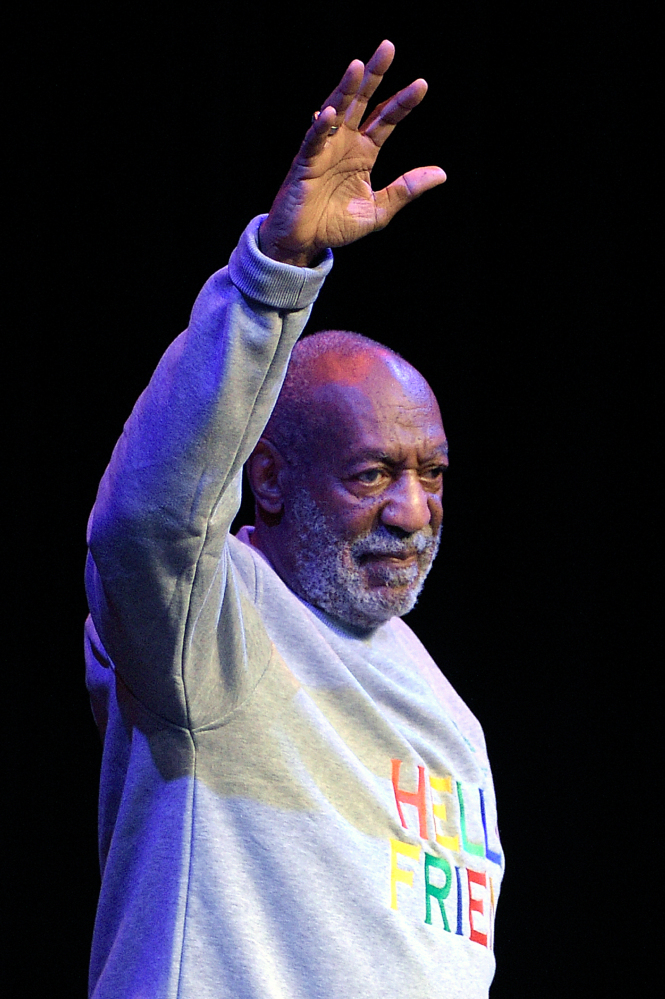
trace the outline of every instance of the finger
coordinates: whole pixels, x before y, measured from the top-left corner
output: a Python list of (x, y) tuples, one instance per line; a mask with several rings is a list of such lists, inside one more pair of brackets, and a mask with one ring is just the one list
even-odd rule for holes
[[(347, 110), (363, 81), (364, 66), (362, 62), (356, 59), (351, 62), (337, 87), (321, 105), (322, 110), (332, 106), (336, 111), (342, 120)], [(342, 124), (340, 119), (337, 124)]]
[(425, 97), (428, 87), (426, 81), (422, 79), (418, 79), (376, 108), (362, 127), (361, 132), (368, 137), (380, 148), (398, 123), (402, 121)]
[(383, 40), (365, 67), (363, 78), (356, 95), (350, 104), (345, 119), (347, 125), (352, 128), (358, 128), (367, 106), (369, 100), (375, 92), (393, 61), (396, 47), (388, 40)]
[(404, 174), (387, 187), (380, 191), (375, 193), (375, 199), (378, 228), (383, 228), (400, 209), (429, 190), (445, 182), (446, 174), (442, 169), (436, 166), (428, 166), (414, 169)]
[(324, 146), (330, 134), (330, 129), (335, 126), (338, 116), (334, 107), (329, 105), (324, 108), (312, 123), (301, 145), (297, 158), (301, 161), (306, 161), (314, 157)]

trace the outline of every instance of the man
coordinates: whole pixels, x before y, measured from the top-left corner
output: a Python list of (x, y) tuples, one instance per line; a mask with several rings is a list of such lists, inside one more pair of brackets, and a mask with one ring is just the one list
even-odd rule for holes
[[(251, 222), (226, 268), (211, 277), (196, 301), (188, 329), (170, 346), (131, 415), (100, 486), (89, 528), (87, 655), (89, 691), (104, 743), (100, 804), (101, 889), (91, 962), (90, 993), (97, 999), (392, 999), (472, 999), (487, 995), (493, 972), (493, 920), (502, 872), (491, 777), (480, 727), (400, 617), (412, 607), (436, 552), (442, 517), (442, 477), (448, 450), (437, 403), (424, 379), (393, 351), (351, 333), (332, 331), (297, 342), (331, 261), (331, 250), (384, 226), (401, 206), (446, 179), (438, 167), (415, 169), (381, 192), (372, 192), (368, 175), (384, 139), (425, 95), (425, 81), (416, 81), (361, 120), (368, 101), (393, 59), (393, 46), (383, 41), (366, 67), (355, 60), (312, 124), (268, 215)], [(242, 467), (247, 462), (256, 504), (256, 528), (227, 535), (239, 503)]]

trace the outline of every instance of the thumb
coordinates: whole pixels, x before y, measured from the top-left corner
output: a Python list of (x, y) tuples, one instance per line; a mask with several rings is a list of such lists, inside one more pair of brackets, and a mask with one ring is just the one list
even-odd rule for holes
[(446, 174), (442, 169), (436, 166), (429, 166), (414, 169), (402, 175), (384, 189), (375, 193), (375, 199), (377, 210), (377, 216), (381, 226), (386, 225), (397, 212), (407, 204), (420, 196), (427, 191), (445, 182)]

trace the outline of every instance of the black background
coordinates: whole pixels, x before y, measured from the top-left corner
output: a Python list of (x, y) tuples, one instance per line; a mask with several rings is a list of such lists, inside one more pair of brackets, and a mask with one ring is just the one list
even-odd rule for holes
[(655, 233), (636, 118), (655, 77), (646, 55), (635, 57), (649, 28), (623, 4), (427, 3), (386, 15), (368, 9), (236, 7), (195, 1), (166, 8), (105, 3), (26, 8), (11, 36), (14, 182), (4, 191), (18, 218), (7, 263), (18, 266), (8, 299), (17, 305), (5, 345), (9, 442), (18, 444), (17, 474), (11, 477), (5, 544), (16, 605), (7, 629), (6, 718), (11, 880), (12, 944), (8, 994), (84, 996), (98, 879), (96, 851), (96, 801), (100, 748), (84, 690), (81, 631), (86, 609), (82, 578), (86, 516), (121, 426), (167, 344), (186, 325), (192, 302), (207, 276), (223, 264), (248, 219), (268, 208), (312, 115), (354, 56), (366, 60), (383, 36), (397, 44), (397, 55), (380, 97), (424, 75), (430, 94), (387, 143), (375, 171), (375, 188), (419, 164), (441, 164), (449, 181), (399, 214), (387, 230), (336, 254), (335, 268), (314, 310), (310, 328), (349, 327), (392, 345), (425, 373), (439, 398), (451, 447), (442, 551), (420, 603), (408, 620), (484, 726), (494, 771), (507, 869), (496, 927), (497, 974), (491, 996), (642, 995), (648, 978), (642, 964), (652, 944), (648, 898), (656, 888), (642, 866), (658, 839), (649, 790), (655, 653), (646, 631), (656, 606), (651, 597), (651, 540), (640, 490), (659, 466), (647, 434), (655, 414), (657, 329), (652, 307), (651, 241)]

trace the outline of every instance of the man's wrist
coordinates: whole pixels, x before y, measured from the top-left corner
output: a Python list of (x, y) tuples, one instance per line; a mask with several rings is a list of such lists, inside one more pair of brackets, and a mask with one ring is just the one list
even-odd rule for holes
[(256, 216), (244, 231), (229, 261), (229, 275), (234, 285), (246, 296), (272, 308), (294, 311), (313, 305), (323, 282), (332, 267), (333, 259), (331, 251), (325, 251), (318, 262), (309, 267), (288, 266), (267, 256), (259, 244), (258, 235), (260, 226), (267, 216)]
[(266, 256), (278, 262), (299, 267), (314, 267), (323, 257), (326, 252), (314, 247), (311, 251), (303, 249), (296, 251), (282, 247), (265, 231), (267, 219), (266, 218), (259, 228), (258, 237), (259, 250)]

